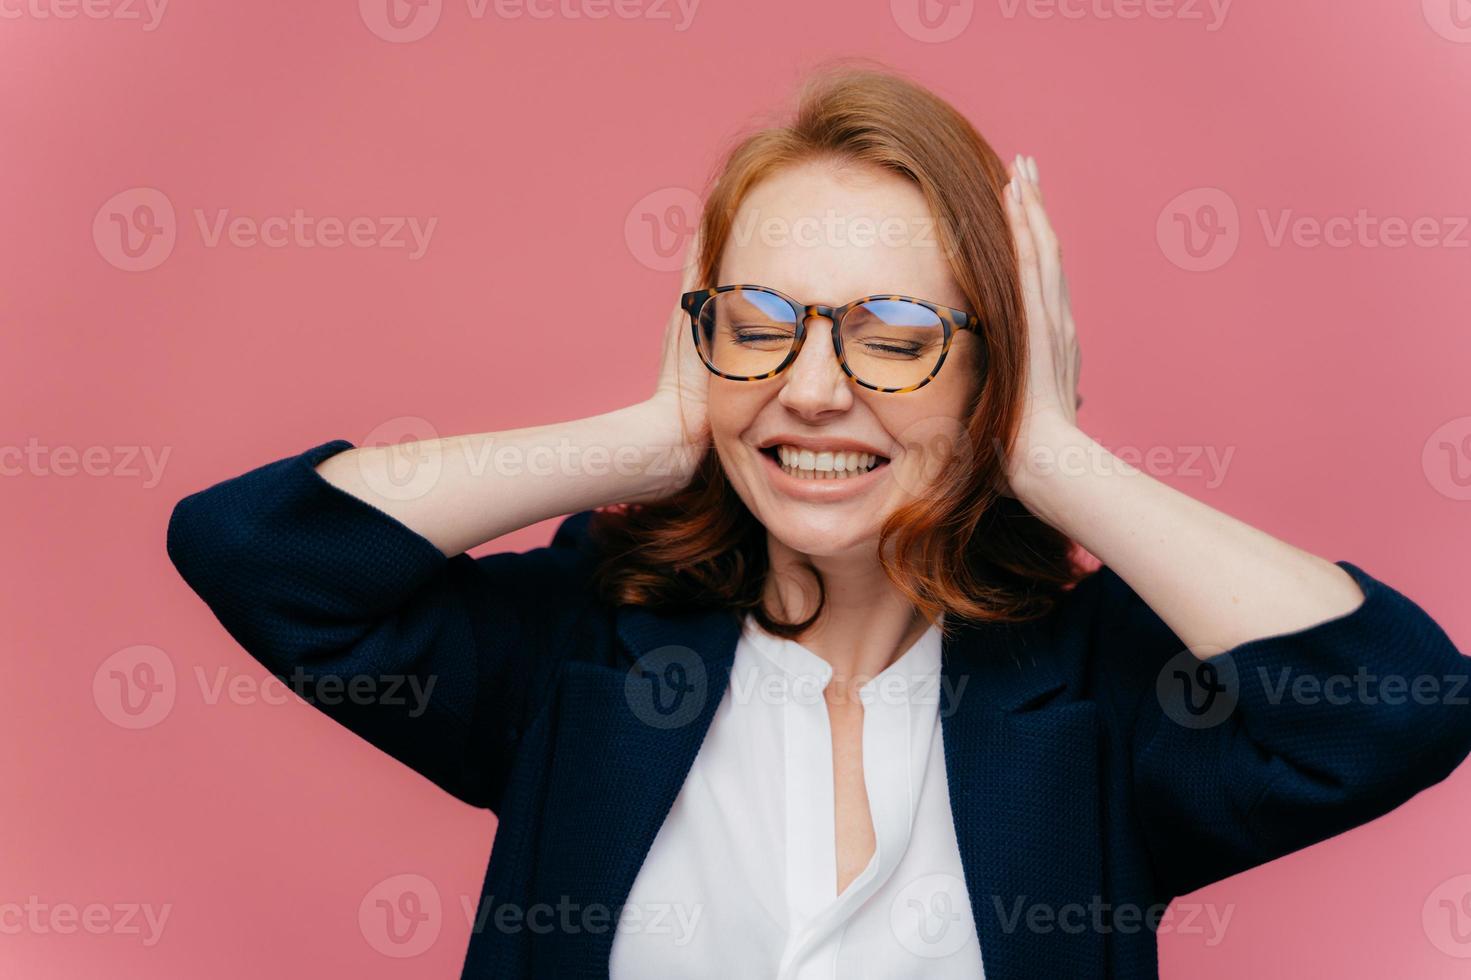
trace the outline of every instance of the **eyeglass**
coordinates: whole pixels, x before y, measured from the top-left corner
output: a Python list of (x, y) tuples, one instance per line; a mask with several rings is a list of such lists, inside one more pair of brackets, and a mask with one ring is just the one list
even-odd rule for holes
[(860, 386), (884, 393), (903, 393), (923, 387), (940, 372), (956, 330), (981, 330), (978, 315), (906, 296), (880, 295), (864, 297), (839, 307), (802, 304), (776, 290), (764, 286), (736, 284), (720, 286), (684, 293), (680, 305), (689, 314), (698, 352), (709, 371), (722, 378), (743, 381), (763, 380), (780, 374), (796, 359), (807, 336), (806, 322), (814, 316), (831, 320), (834, 351), (845, 374)]

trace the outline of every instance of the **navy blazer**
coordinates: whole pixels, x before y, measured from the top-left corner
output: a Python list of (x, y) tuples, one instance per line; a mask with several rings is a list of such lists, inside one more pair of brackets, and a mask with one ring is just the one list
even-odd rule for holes
[[(463, 977), (606, 977), (617, 914), (691, 766), (727, 682), (741, 623), (730, 610), (657, 610), (602, 603), (591, 588), (587, 511), (563, 520), (550, 546), (525, 552), (446, 558), (426, 537), (321, 478), (314, 466), (353, 444), (337, 439), (189, 495), (174, 507), (167, 550), (180, 573), (245, 650), (342, 723), (465, 802), (495, 811), (500, 821), (483, 888), (485, 922), (471, 936)], [(1311, 627), (1238, 645), (1201, 668), (1160, 618), (1107, 566), (1086, 578), (1045, 618), (1021, 625), (967, 624), (943, 646), (942, 739), (955, 831), (988, 979), (1157, 977), (1156, 936), (1148, 916), (1172, 898), (1383, 815), (1453, 771), (1471, 749), (1466, 662), (1440, 627), (1412, 601), (1348, 561), (1338, 561), (1366, 594), (1356, 610)], [(409, 699), (313, 698), (314, 683), (404, 677), (434, 682), (426, 711)], [(1406, 679), (1398, 697), (1298, 697), (1301, 676), (1319, 683), (1362, 674)], [(497, 910), (526, 911), (538, 902), (580, 914), (570, 928), (533, 929)], [(1417, 678), (1434, 678), (1436, 697), (1407, 696)]]

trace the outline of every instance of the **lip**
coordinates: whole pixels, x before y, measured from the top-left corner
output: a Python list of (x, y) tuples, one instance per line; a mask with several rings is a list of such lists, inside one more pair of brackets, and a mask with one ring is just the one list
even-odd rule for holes
[(758, 444), (756, 448), (762, 450), (781, 445), (789, 445), (818, 452), (825, 450), (868, 453), (888, 459), (888, 454), (872, 446), (856, 440), (839, 437), (825, 437), (821, 438), (791, 435), (774, 435)]
[[(786, 473), (777, 461), (759, 449), (755, 452), (761, 460), (770, 484), (777, 492), (795, 499), (812, 502), (836, 502), (850, 499), (867, 491), (883, 476), (883, 472), (890, 464), (886, 463), (857, 476), (851, 476), (835, 479), (804, 479)], [(872, 452), (859, 444), (837, 440), (828, 440), (822, 444), (822, 448)], [(814, 448), (801, 442), (785, 442), (805, 448)], [(786, 440), (770, 443), (775, 445)]]

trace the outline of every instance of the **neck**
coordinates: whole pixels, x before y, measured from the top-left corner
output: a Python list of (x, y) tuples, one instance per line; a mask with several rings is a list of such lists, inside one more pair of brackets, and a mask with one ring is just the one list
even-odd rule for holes
[(931, 625), (884, 573), (876, 548), (866, 553), (816, 557), (799, 554), (768, 535), (770, 567), (765, 594), (767, 606), (791, 622), (808, 618), (817, 604), (817, 587), (810, 573), (798, 564), (807, 560), (820, 571), (826, 590), (823, 610), (817, 621), (799, 638), (802, 645), (831, 664), (835, 684), (862, 684), (895, 662)]

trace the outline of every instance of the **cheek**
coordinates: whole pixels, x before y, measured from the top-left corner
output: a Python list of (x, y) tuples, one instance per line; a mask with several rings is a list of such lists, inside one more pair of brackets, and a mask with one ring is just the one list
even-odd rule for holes
[(900, 489), (908, 494), (921, 494), (928, 491), (956, 454), (969, 454), (971, 450), (966, 411), (969, 392), (965, 385), (943, 386), (933, 383), (919, 391), (895, 397), (897, 404), (884, 406), (877, 414), (880, 422), (902, 455), (892, 475)]
[(753, 424), (766, 399), (757, 385), (745, 382), (736, 382), (712, 377), (709, 391), (707, 411), (712, 436), (718, 443), (736, 441)]
[(749, 508), (756, 510), (757, 504), (752, 495), (752, 488), (760, 462), (743, 438), (754, 423), (767, 399), (751, 389), (759, 387), (753, 383), (737, 382), (712, 377), (707, 406), (707, 413), (714, 453), (719, 461), (726, 480)]
[(878, 420), (890, 437), (901, 447), (911, 451), (928, 445), (940, 433), (958, 434), (964, 431), (966, 423), (967, 392), (963, 386), (943, 386), (933, 383), (916, 392), (889, 396), (893, 401), (880, 403), (874, 410)]

